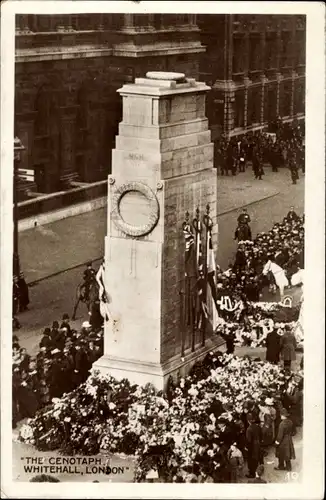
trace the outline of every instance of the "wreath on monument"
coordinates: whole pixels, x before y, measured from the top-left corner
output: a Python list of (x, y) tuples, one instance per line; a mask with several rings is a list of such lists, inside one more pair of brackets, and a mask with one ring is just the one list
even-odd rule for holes
[[(112, 206), (112, 218), (114, 223), (118, 230), (129, 236), (136, 237), (144, 236), (148, 234), (154, 229), (158, 222), (159, 218), (159, 203), (156, 195), (152, 189), (144, 183), (138, 182), (130, 182), (120, 185), (115, 191), (113, 195)], [(130, 224), (124, 220), (121, 214), (120, 207), (122, 198), (128, 193), (133, 191), (140, 193), (145, 196), (150, 206), (150, 213), (148, 223), (140, 226), (137, 226)]]

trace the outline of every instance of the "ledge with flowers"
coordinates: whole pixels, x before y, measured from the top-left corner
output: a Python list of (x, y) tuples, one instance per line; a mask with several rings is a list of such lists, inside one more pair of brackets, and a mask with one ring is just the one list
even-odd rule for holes
[(74, 390), (60, 398), (54, 398), (50, 405), (40, 410), (20, 430), (20, 440), (33, 445), (40, 450), (57, 450), (68, 455), (76, 454), (89, 455), (97, 454), (101, 450), (108, 454), (120, 453), (132, 456), (135, 461), (135, 482), (144, 481), (149, 471), (156, 471), (162, 481), (173, 482), (206, 481), (223, 482), (229, 480), (227, 453), (232, 442), (237, 441), (245, 456), (244, 433), (246, 425), (246, 409), (255, 410), (260, 414), (266, 411), (266, 402), (272, 402), (277, 414), (286, 401), (286, 395), (296, 389), (302, 381), (303, 372), (287, 375), (279, 366), (245, 357), (241, 358), (221, 353), (209, 353), (203, 361), (195, 365), (188, 376), (175, 385), (171, 383), (166, 393), (158, 392), (150, 385), (143, 387), (132, 385), (126, 380), (118, 381), (109, 376), (93, 371), (87, 380)]
[(284, 271), (289, 283), (294, 282), (293, 276), (297, 277), (298, 285), (303, 284), (304, 216), (300, 217), (292, 209), (281, 223), (276, 223), (268, 233), (259, 233), (253, 241), (239, 241), (235, 262), (226, 272), (218, 271), (216, 279), (217, 298), (216, 302), (219, 315), (216, 331), (224, 338), (233, 338), (235, 345), (251, 345), (252, 347), (265, 346), (267, 335), (274, 330), (281, 336), (287, 331), (291, 330), (295, 332), (298, 347), (303, 347), (303, 331), (301, 327), (303, 296), (299, 304), (293, 304), (292, 297), (288, 296), (282, 302), (260, 302), (262, 288), (268, 283), (270, 291), (275, 292), (275, 285), (271, 275), (269, 279), (263, 276), (262, 271), (267, 260), (271, 260), (279, 265), (281, 270)]

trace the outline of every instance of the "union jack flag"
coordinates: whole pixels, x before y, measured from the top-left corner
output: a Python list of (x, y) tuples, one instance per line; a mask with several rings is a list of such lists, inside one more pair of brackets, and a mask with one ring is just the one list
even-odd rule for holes
[(198, 217), (195, 221), (196, 235), (196, 252), (197, 274), (197, 305), (196, 309), (197, 315), (197, 325), (200, 329), (202, 323), (203, 314), (207, 320), (209, 315), (208, 312), (208, 308), (206, 302), (206, 287), (207, 285), (205, 277), (204, 259), (203, 255), (202, 246), (202, 224)]
[(195, 240), (193, 232), (191, 226), (189, 222), (184, 222), (183, 227), (183, 232), (185, 240), (185, 276), (188, 277), (193, 276), (195, 271), (195, 258), (194, 260), (195, 252), (194, 254), (195, 246)]

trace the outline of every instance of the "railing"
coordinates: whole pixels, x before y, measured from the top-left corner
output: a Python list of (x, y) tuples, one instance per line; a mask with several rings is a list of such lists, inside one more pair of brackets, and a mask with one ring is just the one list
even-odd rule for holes
[(65, 191), (44, 195), (22, 202), (18, 204), (18, 219), (20, 220), (46, 213), (62, 209), (74, 205), (87, 202), (107, 195), (107, 180), (104, 180), (85, 186), (75, 188)]

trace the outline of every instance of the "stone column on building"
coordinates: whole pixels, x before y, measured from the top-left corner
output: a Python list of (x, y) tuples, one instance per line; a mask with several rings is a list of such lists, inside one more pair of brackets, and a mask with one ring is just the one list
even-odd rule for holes
[[(185, 78), (185, 74), (150, 72), (143, 78), (136, 78), (135, 84), (127, 84), (118, 90), (123, 100), (123, 117), (116, 140), (116, 147), (112, 153), (112, 173), (109, 177), (108, 198), (108, 227), (105, 242), (105, 284), (109, 298), (109, 320), (105, 322), (104, 337), (104, 355), (92, 366), (119, 379), (127, 377), (131, 383), (145, 384), (152, 383), (159, 389), (163, 389), (170, 375), (185, 374), (195, 360), (203, 357), (208, 350), (213, 349), (219, 344), (215, 335), (209, 334), (203, 346), (201, 338), (193, 350), (189, 346), (183, 351), (183, 339), (180, 329), (180, 314), (179, 303), (180, 283), (184, 278), (184, 257), (185, 245), (182, 227), (186, 211), (193, 215), (198, 205), (202, 216), (208, 202), (213, 222), (216, 222), (217, 181), (213, 161), (213, 146), (205, 112), (205, 97), (209, 87), (190, 78)], [(216, 228), (212, 238), (216, 242)]]
[(71, 181), (76, 180), (78, 176), (76, 169), (76, 146), (75, 142), (76, 124), (77, 112), (78, 106), (64, 106), (60, 108), (60, 181), (61, 187), (69, 187)]
[(243, 49), (243, 62), (244, 76), (244, 80), (249, 79), (248, 75), (249, 75), (249, 61), (250, 41), (250, 36), (248, 31), (246, 30), (244, 37), (243, 44), (244, 42)]
[(244, 127), (245, 129), (248, 125), (249, 101), (249, 88), (252, 82), (251, 81), (248, 77), (245, 77), (244, 80)]
[(276, 89), (276, 115), (279, 116), (280, 114), (280, 108), (281, 90), (281, 84), (283, 80), (283, 77), (281, 73), (277, 73), (276, 76), (276, 82), (277, 80)]
[(124, 23), (122, 29), (123, 30), (129, 30), (134, 28), (134, 14), (124, 14)]
[(263, 124), (266, 120), (267, 122), (265, 115), (264, 117), (265, 105), (265, 93), (267, 92), (267, 88), (268, 80), (267, 78), (263, 73), (260, 78), (261, 84), (261, 102), (260, 119), (260, 123)]
[(293, 70), (291, 74), (291, 95), (290, 112), (290, 116), (294, 116), (295, 114), (295, 91), (296, 83), (298, 76), (298, 74)]

